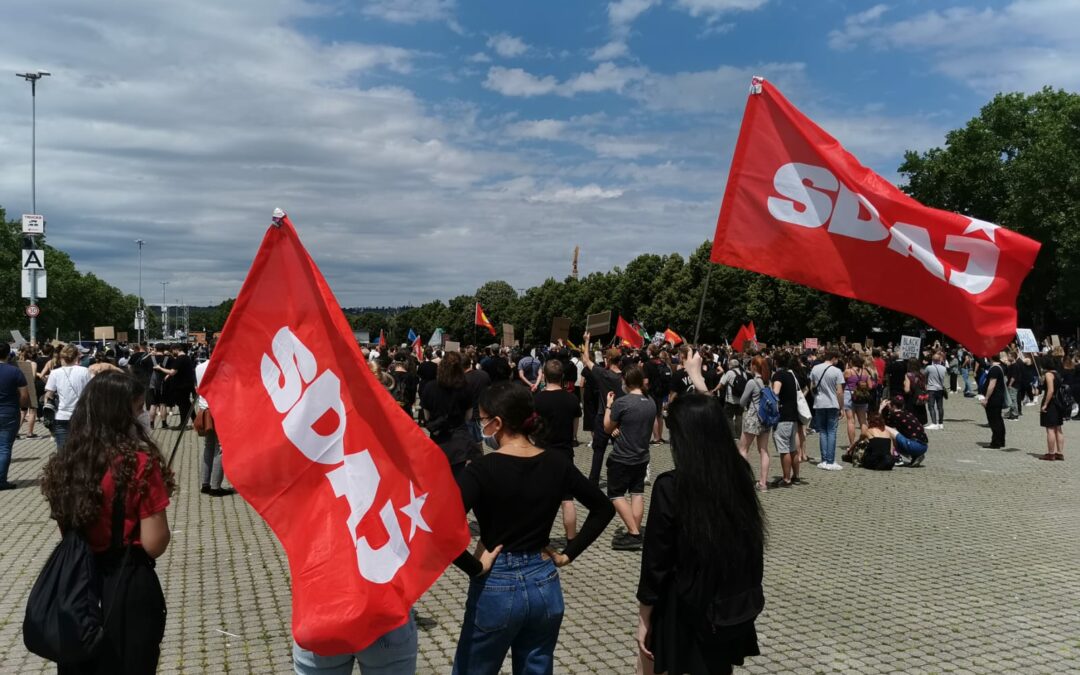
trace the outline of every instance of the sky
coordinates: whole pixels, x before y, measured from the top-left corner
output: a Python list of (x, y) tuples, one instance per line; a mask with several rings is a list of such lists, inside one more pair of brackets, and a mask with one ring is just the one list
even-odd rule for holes
[[(401, 305), (471, 293), (486, 280), (502, 279), (519, 289), (569, 274), (576, 244), (582, 274), (609, 270), (644, 252), (688, 254), (712, 235), (751, 77), (761, 74), (870, 167), (895, 182), (904, 151), (934, 148), (1000, 91), (1035, 91), (1046, 85), (1080, 91), (1080, 0), (913, 0), (883, 4), (845, 0), (618, 0), (614, 2), (446, 0), (190, 0), (173, 4), (120, 0), (6, 0), (0, 71), (49, 70), (38, 90), (37, 206), (48, 220), (48, 242), (70, 253), (78, 266), (133, 294), (139, 286), (137, 239), (143, 239), (143, 294), (151, 303), (162, 298), (159, 282), (168, 281), (167, 300), (207, 306), (236, 295), (275, 207), (285, 208), (343, 306)], [(12, 218), (30, 211), (31, 98), (28, 83), (10, 75), (0, 80), (0, 203)]]

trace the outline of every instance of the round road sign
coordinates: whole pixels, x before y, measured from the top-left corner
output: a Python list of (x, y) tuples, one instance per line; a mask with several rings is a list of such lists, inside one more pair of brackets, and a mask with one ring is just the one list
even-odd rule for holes
[(26, 307), (25, 312), (28, 317), (34, 318), (40, 315), (40, 307), (34, 304), (32, 304)]

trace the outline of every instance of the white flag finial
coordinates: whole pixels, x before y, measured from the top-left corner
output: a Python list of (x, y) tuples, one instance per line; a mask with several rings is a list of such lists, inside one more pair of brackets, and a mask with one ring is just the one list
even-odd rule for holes
[(283, 219), (288, 215), (280, 208), (275, 208), (273, 212), (272, 219), (272, 223), (274, 227), (280, 227)]
[(765, 77), (756, 75), (752, 77), (750, 92), (752, 94), (762, 94), (762, 85), (765, 81)]

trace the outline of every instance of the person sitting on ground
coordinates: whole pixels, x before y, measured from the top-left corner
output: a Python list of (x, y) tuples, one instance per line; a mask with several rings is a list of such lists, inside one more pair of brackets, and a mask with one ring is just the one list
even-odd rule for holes
[(922, 464), (928, 448), (928, 438), (923, 427), (914, 414), (905, 409), (905, 401), (903, 396), (894, 396), (893, 398), (882, 402), (880, 412), (886, 425), (893, 430), (890, 434), (893, 440), (897, 454), (911, 466), (918, 466)]

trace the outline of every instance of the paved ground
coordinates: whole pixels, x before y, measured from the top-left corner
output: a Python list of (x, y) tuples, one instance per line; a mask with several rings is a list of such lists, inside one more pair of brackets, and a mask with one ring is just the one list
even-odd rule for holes
[[(947, 430), (934, 433), (925, 468), (879, 473), (847, 468), (843, 472), (805, 471), (809, 485), (764, 494), (771, 536), (766, 555), (766, 610), (757, 622), (763, 655), (748, 662), (746, 672), (1048, 673), (1080, 672), (1080, 528), (1080, 454), (1070, 453), (1068, 462), (1045, 463), (1034, 459), (1046, 446), (1034, 413), (1008, 426), (1009, 447), (1003, 451), (980, 448), (990, 433), (972, 420), (982, 420), (981, 407), (954, 396), (947, 403)], [(159, 568), (170, 612), (160, 671), (166, 673), (273, 673), (290, 671), (288, 574), (282, 551), (260, 519), (239, 497), (214, 499), (198, 494), (196, 437), (188, 433), (176, 460), (183, 489), (168, 511), (174, 539)], [(615, 522), (603, 538), (562, 574), (567, 610), (557, 653), (557, 672), (632, 673), (635, 595), (640, 554), (611, 551)], [(20, 627), (28, 589), (58, 537), (36, 485), (41, 468), (52, 447), (50, 439), (17, 441), (11, 474), (21, 488), (0, 495), (0, 673), (23, 673), (53, 670), (23, 648)], [(453, 567), (418, 603), (422, 623), (419, 670), (424, 673), (448, 673), (463, 610), (465, 578)], [(654, 453), (653, 474), (671, 467), (670, 453), (664, 447)], [(159, 432), (169, 448), (176, 432)], [(1069, 424), (1066, 436), (1080, 433), (1080, 425)], [(809, 453), (816, 457), (816, 437), (810, 437)]]

